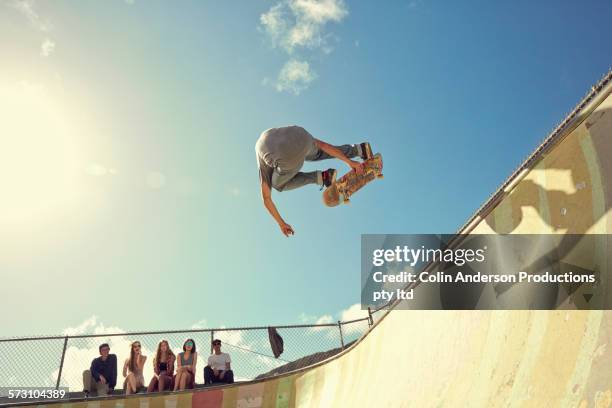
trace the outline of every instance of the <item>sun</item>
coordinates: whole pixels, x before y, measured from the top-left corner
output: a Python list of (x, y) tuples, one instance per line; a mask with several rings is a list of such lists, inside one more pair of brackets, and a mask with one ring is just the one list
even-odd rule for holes
[(49, 96), (43, 87), (23, 82), (9, 86), (0, 86), (0, 224), (38, 220), (43, 216), (51, 216), (55, 211), (68, 209), (75, 197), (78, 172), (75, 137), (71, 124), (71, 119), (56, 100)]

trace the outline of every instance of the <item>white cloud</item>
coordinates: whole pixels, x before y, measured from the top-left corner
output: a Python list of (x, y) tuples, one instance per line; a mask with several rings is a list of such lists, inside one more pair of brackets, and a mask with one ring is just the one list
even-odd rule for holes
[(298, 96), (303, 91), (308, 88), (311, 82), (315, 80), (317, 76), (316, 73), (311, 70), (308, 62), (291, 59), (284, 65), (279, 74), (276, 85), (276, 88), (279, 92), (284, 91), (288, 91)]
[[(29, 21), (30, 25), (34, 27), (38, 31), (45, 33), (51, 30), (50, 24), (41, 17), (36, 8), (36, 4), (35, 0), (9, 0), (4, 4), (8, 4), (11, 7), (16, 10)], [(40, 54), (43, 57), (49, 57), (54, 51), (57, 43), (49, 38), (45, 38), (41, 43)]]
[[(325, 324), (336, 323), (332, 315), (324, 315), (319, 317), (310, 317), (315, 321), (311, 321), (312, 324), (320, 325)], [(315, 332), (323, 332), (328, 331), (330, 336), (333, 336), (333, 333), (337, 333), (337, 328), (332, 327), (332, 329), (330, 332), (330, 326), (325, 326), (321, 327), (314, 327), (310, 328), (310, 331)]]
[(35, 2), (32, 0), (13, 0), (9, 4), (27, 18), (30, 23), (38, 30), (44, 32), (49, 30), (49, 26), (48, 23), (44, 22), (38, 13), (35, 8)]
[(315, 22), (321, 24), (323, 24), (329, 21), (341, 21), (348, 13), (343, 0), (295, 0), (291, 2), (291, 6), (296, 12), (296, 14), (303, 16), (306, 20)]
[[(260, 16), (260, 27), (269, 37), (274, 47), (279, 47), (292, 56), (297, 50), (310, 51), (319, 51), (325, 54), (329, 54), (334, 50), (329, 40), (334, 36), (326, 31), (327, 23), (339, 23), (348, 15), (348, 10), (343, 0), (282, 0), (273, 6), (265, 13)], [(287, 91), (297, 95), (307, 88), (317, 77), (307, 61), (300, 61), (293, 58), (284, 65), (279, 74), (276, 84), (276, 89), (280, 92)], [(263, 80), (264, 85), (268, 82), (267, 78)]]
[(54, 51), (56, 46), (55, 42), (51, 40), (48, 38), (46, 38), (41, 45), (41, 50), (40, 52), (41, 56), (46, 57), (50, 56), (53, 51)]
[[(367, 310), (361, 310), (361, 305), (357, 303), (345, 309), (334, 315), (329, 314), (325, 314), (319, 317), (310, 315), (303, 313), (300, 316), (300, 320), (305, 323), (318, 324), (325, 324), (334, 323), (338, 321), (345, 322), (360, 319), (367, 318), (368, 314)], [(356, 322), (353, 324), (349, 324), (343, 325), (343, 333), (348, 334), (362, 333), (367, 323)], [(310, 331), (319, 332), (329, 330), (329, 327), (313, 327)], [(328, 331), (331, 337), (337, 335), (337, 329)]]
[(84, 334), (90, 332), (91, 328), (96, 326), (97, 322), (97, 316), (94, 315), (84, 321), (79, 325), (75, 327), (65, 329), (62, 334), (66, 336), (72, 336)]
[[(240, 349), (253, 350), (253, 345), (248, 343), (244, 339), (243, 334), (244, 332), (240, 330), (222, 330), (214, 332), (215, 339), (219, 339), (224, 344), (231, 347), (232, 346), (240, 348)], [(225, 326), (221, 326), (222, 329), (226, 328)]]
[(333, 317), (330, 315), (323, 315), (316, 320), (315, 324), (321, 325), (322, 324), (326, 324), (333, 323)]
[(202, 319), (192, 325), (191, 328), (194, 329), (206, 329), (207, 327), (207, 321), (206, 319)]
[(348, 321), (365, 318), (369, 316), (367, 310), (361, 310), (361, 304), (357, 303), (344, 310), (340, 314), (340, 321)]
[(75, 327), (65, 329), (62, 334), (66, 336), (74, 336), (86, 334), (93, 334), (100, 335), (98, 334), (121, 333), (125, 333), (125, 331), (120, 328), (116, 326), (110, 326), (106, 327), (103, 323), (98, 321), (98, 317), (94, 315), (85, 320), (79, 325)]
[(280, 47), (290, 53), (299, 48), (308, 48), (313, 49), (325, 46), (329, 35), (325, 31), (325, 26), (331, 22), (340, 22), (348, 15), (348, 11), (343, 0), (285, 0), (276, 4), (267, 12), (260, 16), (260, 25), (269, 36), (274, 46)]
[(333, 322), (333, 316), (329, 314), (327, 314), (320, 316), (313, 315), (309, 315), (305, 313), (301, 313), (299, 317), (300, 321), (305, 324), (325, 324)]
[[(344, 310), (340, 314), (340, 320), (344, 322), (360, 319), (367, 318), (368, 314), (367, 310), (361, 310), (361, 304), (357, 303)], [(364, 329), (366, 323), (354, 322), (356, 323), (343, 325), (343, 332), (346, 334), (352, 334), (361, 333)]]
[(261, 15), (260, 18), (260, 23), (271, 38), (274, 45), (279, 45), (285, 43), (284, 38), (288, 30), (289, 22), (289, 16), (284, 3), (279, 3), (271, 8), (268, 12)]
[(313, 315), (309, 315), (303, 312), (302, 312), (299, 317), (300, 322), (304, 324), (310, 324), (317, 320), (319, 318), (318, 317)]

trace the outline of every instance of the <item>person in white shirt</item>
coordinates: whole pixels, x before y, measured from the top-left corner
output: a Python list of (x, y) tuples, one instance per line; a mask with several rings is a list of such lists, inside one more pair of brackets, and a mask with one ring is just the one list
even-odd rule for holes
[(213, 352), (208, 359), (208, 364), (204, 369), (204, 374), (205, 384), (222, 383), (230, 384), (234, 382), (233, 372), (231, 369), (231, 359), (229, 354), (221, 352), (221, 342), (218, 338), (212, 341)]

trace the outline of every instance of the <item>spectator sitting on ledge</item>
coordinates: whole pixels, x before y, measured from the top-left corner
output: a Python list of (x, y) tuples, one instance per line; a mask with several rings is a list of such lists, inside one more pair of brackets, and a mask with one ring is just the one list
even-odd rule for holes
[(212, 341), (213, 352), (208, 359), (208, 364), (204, 369), (205, 384), (222, 383), (230, 384), (234, 382), (233, 373), (231, 369), (231, 359), (229, 354), (221, 352), (221, 342), (218, 338)]
[(183, 352), (179, 353), (177, 360), (177, 373), (174, 380), (174, 391), (180, 390), (191, 389), (195, 387), (195, 372), (197, 361), (196, 345), (193, 339), (187, 339), (183, 346)]
[(141, 354), (141, 346), (140, 342), (136, 341), (130, 345), (130, 357), (126, 359), (123, 368), (123, 375), (125, 378), (124, 384), (125, 394), (127, 395), (137, 393), (139, 388), (144, 386), (143, 370), (147, 357)]
[(154, 375), (151, 380), (147, 390), (147, 392), (164, 391), (168, 389), (172, 389), (172, 384), (175, 360), (176, 358), (173, 352), (170, 348), (167, 340), (162, 340), (158, 345), (156, 355), (153, 361)]
[(85, 370), (83, 373), (84, 393), (87, 398), (92, 391), (95, 391), (98, 396), (105, 396), (109, 393), (112, 393), (116, 385), (117, 375), (117, 359), (115, 354), (110, 354), (110, 346), (106, 343), (104, 343), (99, 346), (100, 357), (94, 358), (91, 364), (90, 370)]

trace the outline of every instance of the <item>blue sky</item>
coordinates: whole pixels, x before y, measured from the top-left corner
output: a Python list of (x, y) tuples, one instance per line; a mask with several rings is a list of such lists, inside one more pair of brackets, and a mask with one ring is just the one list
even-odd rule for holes
[[(0, 124), (0, 165), (6, 201), (0, 208), (0, 268), (4, 277), (0, 295), (17, 313), (0, 316), (3, 335), (60, 332), (97, 316), (97, 322), (126, 330), (188, 328), (198, 322), (206, 327), (256, 325), (336, 319), (360, 297), (360, 233), (453, 233), (610, 67), (612, 29), (608, 20), (612, 7), (609, 2), (491, 2), (290, 0), (235, 2), (197, 1), (0, 1), (0, 106), (11, 121)], [(336, 144), (369, 141), (385, 158), (385, 179), (366, 188), (347, 207), (324, 208), (317, 186), (272, 195), (281, 213), (297, 232), (290, 240), (284, 237), (261, 204), (254, 150), (256, 138), (265, 128), (299, 123), (318, 138)], [(337, 161), (306, 168), (336, 167), (343, 173), (347, 166)]]

